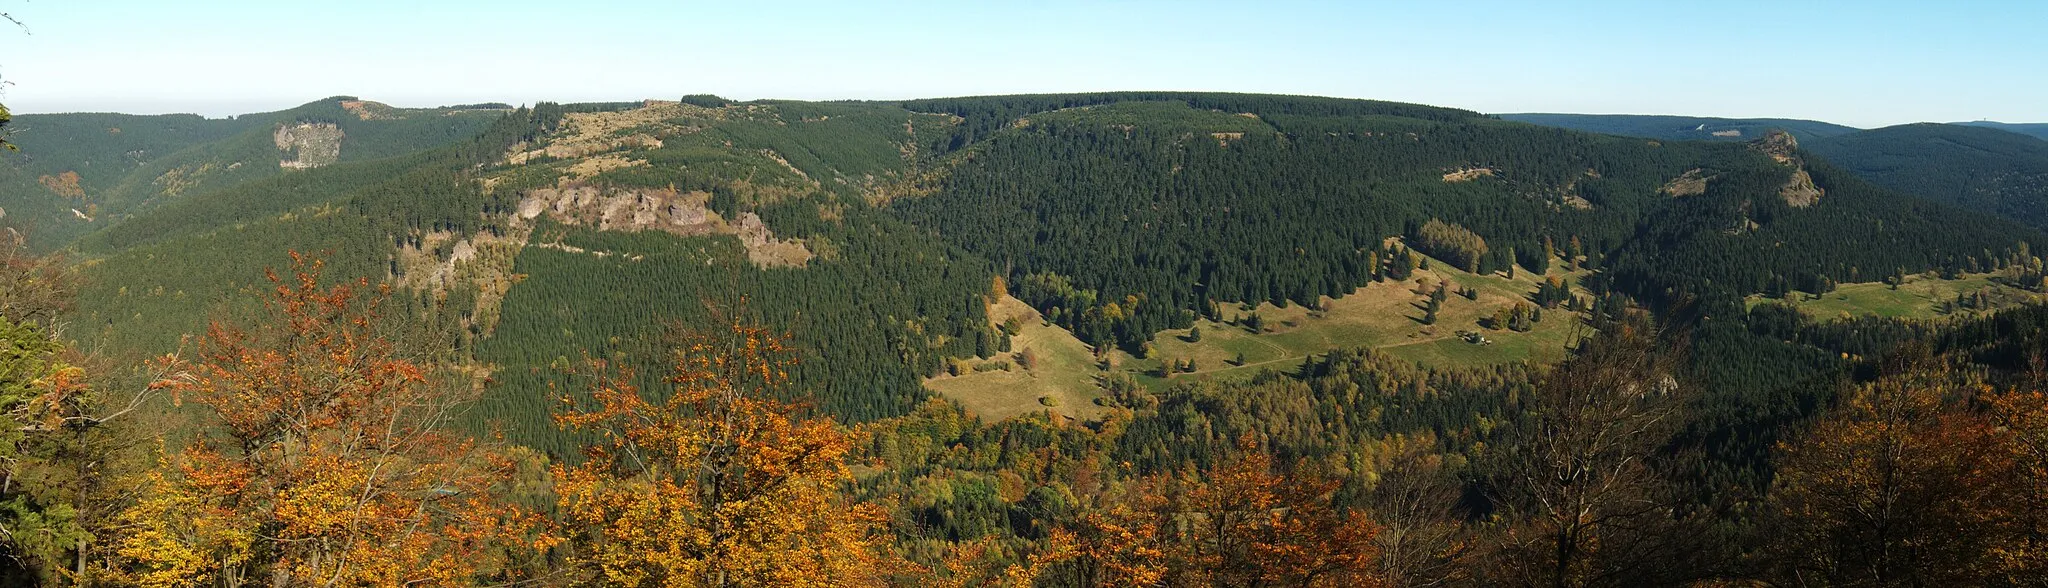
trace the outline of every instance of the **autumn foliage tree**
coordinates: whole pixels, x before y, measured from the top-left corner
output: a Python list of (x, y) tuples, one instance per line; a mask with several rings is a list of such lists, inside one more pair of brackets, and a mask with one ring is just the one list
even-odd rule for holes
[(447, 426), (469, 388), (432, 385), (426, 367), (403, 358), (395, 342), (380, 334), (380, 312), (389, 290), (360, 280), (331, 287), (320, 286), (322, 262), (293, 254), (295, 275), (285, 278), (269, 273), (275, 291), (265, 303), (275, 322), (242, 328), (215, 323), (201, 342), (189, 375), (166, 383), (180, 401), (202, 406), (213, 421), (181, 451), (163, 456), (163, 466), (148, 475), (151, 492), (123, 516), (128, 528), (118, 553), (128, 561), (128, 581), (144, 586), (467, 585), (508, 575), (513, 553), (551, 543), (546, 535), (530, 535), (531, 517), (497, 499), (512, 465), (487, 446), (451, 432)]
[[(5, 242), (0, 242), (0, 555), (6, 556), (0, 575), (29, 574), (54, 581), (55, 569), (62, 569), (62, 555), (87, 535), (78, 522), (74, 505), (37, 487), (46, 461), (37, 449), (52, 437), (62, 436), (66, 428), (61, 409), (63, 400), (83, 389), (81, 373), (60, 358), (61, 345), (50, 334), (55, 315), (62, 310), (64, 298), (60, 293), (63, 274), (49, 259), (28, 254), (22, 237), (10, 229)], [(5, 110), (0, 108), (0, 125), (5, 123)]]
[(1272, 457), (1243, 441), (1240, 455), (1200, 475), (1156, 476), (1133, 481), (1121, 496), (1094, 512), (1086, 513), (1078, 524), (1081, 541), (1074, 568), (1077, 584), (1085, 586), (1319, 586), (1368, 587), (1381, 585), (1375, 538), (1380, 529), (1360, 511), (1339, 509), (1330, 499), (1339, 484), (1322, 476), (1306, 474), (1287, 476), (1276, 471)]
[(556, 468), (561, 515), (579, 529), (573, 560), (591, 584), (638, 587), (805, 585), (880, 585), (907, 565), (889, 553), (882, 526), (887, 516), (878, 505), (853, 503), (841, 490), (852, 479), (844, 460), (854, 440), (829, 419), (800, 417), (797, 406), (777, 398), (787, 387), (794, 354), (782, 337), (757, 327), (733, 321), (723, 333), (690, 335), (674, 354), (672, 386), (664, 398), (650, 398), (635, 385), (630, 371), (599, 368), (590, 394), (568, 399), (571, 408), (556, 417), (562, 426), (596, 435), (597, 443), (586, 448), (588, 459), (578, 466)]
[(1522, 403), (1526, 417), (1506, 433), (1497, 463), (1491, 464), (1493, 499), (1500, 512), (1498, 528), (1490, 530), (1492, 563), (1485, 571), (1488, 584), (1529, 586), (1623, 586), (1681, 584), (1697, 571), (1681, 562), (1695, 550), (1685, 525), (1692, 522), (1679, 507), (1663, 467), (1665, 445), (1683, 425), (1688, 389), (1678, 378), (1671, 338), (1639, 322), (1618, 324), (1581, 346), (1578, 355), (1545, 375)]
[(1997, 547), (1994, 553), (2002, 577), (2015, 585), (2020, 584), (2019, 579), (2048, 577), (2048, 385), (2048, 367), (2036, 359), (2027, 383), (1990, 394), (1985, 400), (1990, 418), (2007, 433), (2015, 464), (2016, 476), (2013, 482), (2020, 490), (2009, 510), (2012, 515), (2012, 536)]
[(41, 585), (84, 585), (95, 579), (111, 542), (105, 539), (116, 516), (132, 497), (134, 472), (145, 468), (140, 432), (146, 407), (160, 394), (155, 386), (118, 390), (95, 378), (94, 360), (62, 343), (60, 315), (70, 306), (73, 277), (61, 257), (30, 254), (21, 235), (10, 229), (0, 240), (0, 585), (15, 577), (28, 578)]
[(46, 581), (54, 581), (65, 568), (65, 554), (87, 538), (74, 504), (41, 485), (53, 464), (46, 451), (39, 451), (50, 439), (64, 437), (68, 428), (58, 403), (82, 390), (82, 373), (57, 359), (58, 344), (33, 326), (0, 318), (0, 554), (7, 556), (15, 573), (33, 574)]
[(144, 432), (147, 409), (155, 407), (161, 388), (154, 386), (118, 391), (91, 377), (81, 358), (33, 325), (15, 324), (0, 317), (0, 557), (0, 580), (17, 574), (34, 578), (41, 585), (89, 585), (107, 576), (105, 568), (114, 543), (108, 539), (139, 488), (135, 474), (149, 467)]
[(919, 585), (940, 588), (988, 587), (993, 588), (1028, 588), (1036, 585), (1040, 578), (1051, 578), (1050, 571), (1075, 557), (1077, 546), (1074, 534), (1064, 529), (1052, 530), (1036, 551), (1014, 562), (1006, 561), (993, 536), (985, 536), (974, 541), (956, 544), (948, 548), (945, 560), (936, 570), (915, 579)]
[[(1781, 465), (1771, 499), (1777, 524), (1772, 530), (1773, 570), (1782, 581), (1811, 585), (2037, 585), (2048, 557), (2041, 548), (2044, 489), (2038, 443), (2044, 433), (2042, 415), (2048, 411), (2039, 392), (2018, 390), (1995, 394), (1973, 374), (1924, 357), (1919, 363), (1854, 391), (1804, 435), (1780, 445)], [(1988, 400), (1989, 415), (1976, 409), (1973, 399)]]

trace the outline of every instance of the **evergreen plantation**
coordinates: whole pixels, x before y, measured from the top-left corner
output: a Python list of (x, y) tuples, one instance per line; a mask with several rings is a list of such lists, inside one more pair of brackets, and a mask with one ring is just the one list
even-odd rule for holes
[(1605, 134), (1667, 140), (1741, 141), (1753, 140), (1776, 130), (1788, 132), (1803, 142), (1854, 133), (1860, 129), (1820, 121), (1793, 119), (1743, 119), (1658, 115), (1601, 115), (1537, 113), (1499, 114), (1502, 119), (1545, 126), (1565, 128)]
[(1919, 123), (1864, 130), (1814, 121), (1769, 119), (1741, 120), (1659, 116), (1615, 115), (1518, 114), (1501, 116), (1506, 119), (1561, 128), (1654, 139), (1739, 141), (1753, 139), (1773, 129), (1785, 129), (1799, 139), (1806, 149), (1881, 187), (2018, 221), (2039, 229), (2042, 225), (2040, 201), (2048, 191), (2042, 179), (2048, 168), (2048, 146), (2039, 124), (2009, 124), (1984, 121), (1946, 124)]
[[(131, 388), (148, 415), (53, 441), (7, 439), (20, 463), (57, 464), (94, 446), (129, 480), (103, 487), (70, 473), (0, 494), (15, 529), (32, 513), (54, 541), (1, 539), (23, 584), (172, 585), (197, 573), (223, 585), (267, 575), (305, 584), (291, 564), (365, 584), (591, 584), (731, 583), (1116, 585), (1691, 585), (1702, 581), (2023, 585), (2048, 567), (2038, 436), (2048, 410), (2027, 370), (2048, 329), (2042, 304), (1952, 306), (1941, 318), (1814, 317), (1796, 307), (1843, 284), (1971, 275), (2029, 295), (2044, 292), (2041, 219), (2026, 212), (2029, 167), (1960, 150), (1924, 159), (1926, 135), (1982, 128), (1855, 130), (1748, 120), (1743, 141), (1648, 139), (1539, 126), (1450, 108), (1335, 98), (1180, 92), (1123, 92), (866, 102), (730, 101), (712, 95), (621, 103), (399, 109), (346, 96), (234, 119), (86, 114), (17, 116), (19, 156), (0, 154), (0, 224), (26, 237), (5, 257), (8, 342), (0, 367), (9, 414), (83, 414), (119, 404)], [(1415, 362), (1338, 342), (1242, 379), (1172, 377), (1172, 358), (1147, 357), (1161, 336), (1234, 340), (1265, 333), (1260, 304), (1321, 312), (1366, 284), (1407, 284), (1434, 262), (1433, 274), (1535, 286), (1460, 337), (1477, 346), (1557, 320), (1573, 328), (1562, 362)], [(301, 440), (376, 436), (356, 415), (386, 417), (387, 451), (427, 477), (387, 480), (448, 530), (419, 544), (246, 510), (328, 488), (319, 468), (284, 460)], [(1040, 351), (1011, 346), (1021, 326), (990, 321), (991, 307), (1012, 297), (1094, 353), (1088, 419), (1067, 407), (991, 422), (925, 387), (968, 357), (1040, 378)], [(1928, 441), (1896, 467), (1981, 488), (1971, 508), (1874, 523), (1827, 499), (1869, 488), (1856, 474), (1891, 433)], [(278, 529), (370, 544), (348, 554), (449, 571), (445, 577), (366, 565), (277, 538)], [(1472, 285), (1417, 284), (1416, 328), (1435, 328), (1439, 308), (1482, 300)], [(24, 400), (72, 368), (92, 378), (65, 408)], [(1112, 351), (1170, 366), (1145, 383), (1112, 368)], [(322, 416), (269, 420), (268, 393)], [(1888, 156), (1947, 171), (1956, 181), (1875, 163)], [(236, 505), (211, 502), (213, 480), (235, 478)], [(1872, 490), (1934, 501), (1941, 484)], [(342, 443), (335, 472), (378, 453)], [(1972, 548), (1927, 549), (1961, 527)], [(180, 509), (204, 513), (191, 528), (165, 526)], [(63, 284), (62, 302), (46, 302), (30, 284)]]
[(2037, 228), (2048, 225), (2042, 214), (2044, 200), (2048, 202), (2048, 141), (1992, 128), (1957, 125), (1915, 124), (1883, 128), (1835, 137), (1810, 145), (1813, 151), (1882, 186), (1964, 208), (2002, 216)]

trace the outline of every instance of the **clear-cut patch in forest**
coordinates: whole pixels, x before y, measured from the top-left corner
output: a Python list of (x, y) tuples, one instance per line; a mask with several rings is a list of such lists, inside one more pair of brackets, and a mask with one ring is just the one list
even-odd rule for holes
[(386, 104), (372, 101), (358, 100), (343, 100), (339, 104), (345, 110), (364, 121), (379, 120), (389, 120), (403, 118), (403, 114), (396, 109)]
[(1747, 298), (1750, 306), (1774, 302), (1788, 304), (1817, 322), (1838, 321), (1870, 316), (1916, 320), (1932, 320), (1989, 314), (1998, 310), (2042, 302), (2045, 295), (2014, 286), (2016, 279), (2012, 272), (1972, 273), (1945, 278), (1938, 273), (1931, 272), (1890, 279), (1901, 283), (1895, 287), (1885, 282), (1842, 283), (1823, 295), (1791, 290), (1776, 298), (1754, 295)]
[(1482, 177), (1493, 177), (1496, 173), (1495, 169), (1484, 167), (1457, 169), (1447, 173), (1442, 176), (1442, 180), (1447, 183), (1456, 183), (1472, 181)]
[(665, 144), (658, 136), (695, 133), (702, 128), (676, 122), (694, 119), (725, 119), (722, 109), (714, 109), (668, 101), (647, 100), (638, 108), (614, 111), (570, 113), (564, 116), (560, 131), (548, 137), (543, 145), (517, 144), (506, 155), (506, 162), (515, 165), (526, 164), (542, 157), (560, 159), (579, 158), (624, 149), (658, 149)]
[(1662, 192), (1674, 197), (1692, 196), (1705, 193), (1709, 178), (1703, 172), (1701, 168), (1693, 168), (1668, 182), (1661, 188)]

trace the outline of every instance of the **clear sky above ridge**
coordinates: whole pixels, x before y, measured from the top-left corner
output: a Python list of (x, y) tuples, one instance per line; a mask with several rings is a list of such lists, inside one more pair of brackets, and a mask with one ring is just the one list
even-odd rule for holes
[(28, 23), (29, 34), (0, 30), (0, 101), (18, 112), (100, 111), (229, 114), (283, 109), (330, 95), (350, 94), (407, 107), (459, 103), (624, 100), (710, 92), (733, 98), (880, 99), (1007, 93), (1172, 89), (1312, 94), (1407, 101), (1493, 112), (1563, 112), (1807, 118), (1865, 127), (1922, 121), (2048, 122), (2048, 2), (1799, 2), (1534, 2), (1047, 1), (1043, 2), (668, 1), (274, 0), (0, 0), (0, 9)]

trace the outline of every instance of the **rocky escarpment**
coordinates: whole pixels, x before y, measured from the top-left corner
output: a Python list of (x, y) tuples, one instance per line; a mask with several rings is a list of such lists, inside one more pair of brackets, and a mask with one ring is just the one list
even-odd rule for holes
[(627, 231), (657, 230), (682, 236), (735, 235), (747, 250), (750, 261), (761, 267), (802, 267), (814, 256), (801, 240), (778, 239), (755, 212), (745, 212), (730, 220), (708, 208), (709, 194), (704, 192), (680, 192), (670, 189), (609, 188), (572, 181), (563, 181), (556, 187), (526, 191), (514, 215), (513, 222), (523, 226), (544, 215), (558, 222), (592, 227), (606, 231)]
[(331, 164), (339, 160), (344, 132), (334, 123), (298, 123), (286, 125), (281, 123), (273, 133), (274, 145), (283, 152), (279, 166), (288, 169), (307, 169)]
[(1794, 169), (1793, 176), (1779, 189), (1779, 195), (1791, 206), (1801, 208), (1812, 206), (1824, 196), (1825, 192), (1816, 185), (1797, 152), (1798, 146), (1797, 140), (1789, 133), (1781, 130), (1774, 130), (1762, 138), (1750, 144), (1751, 148), (1771, 157), (1780, 164)]

